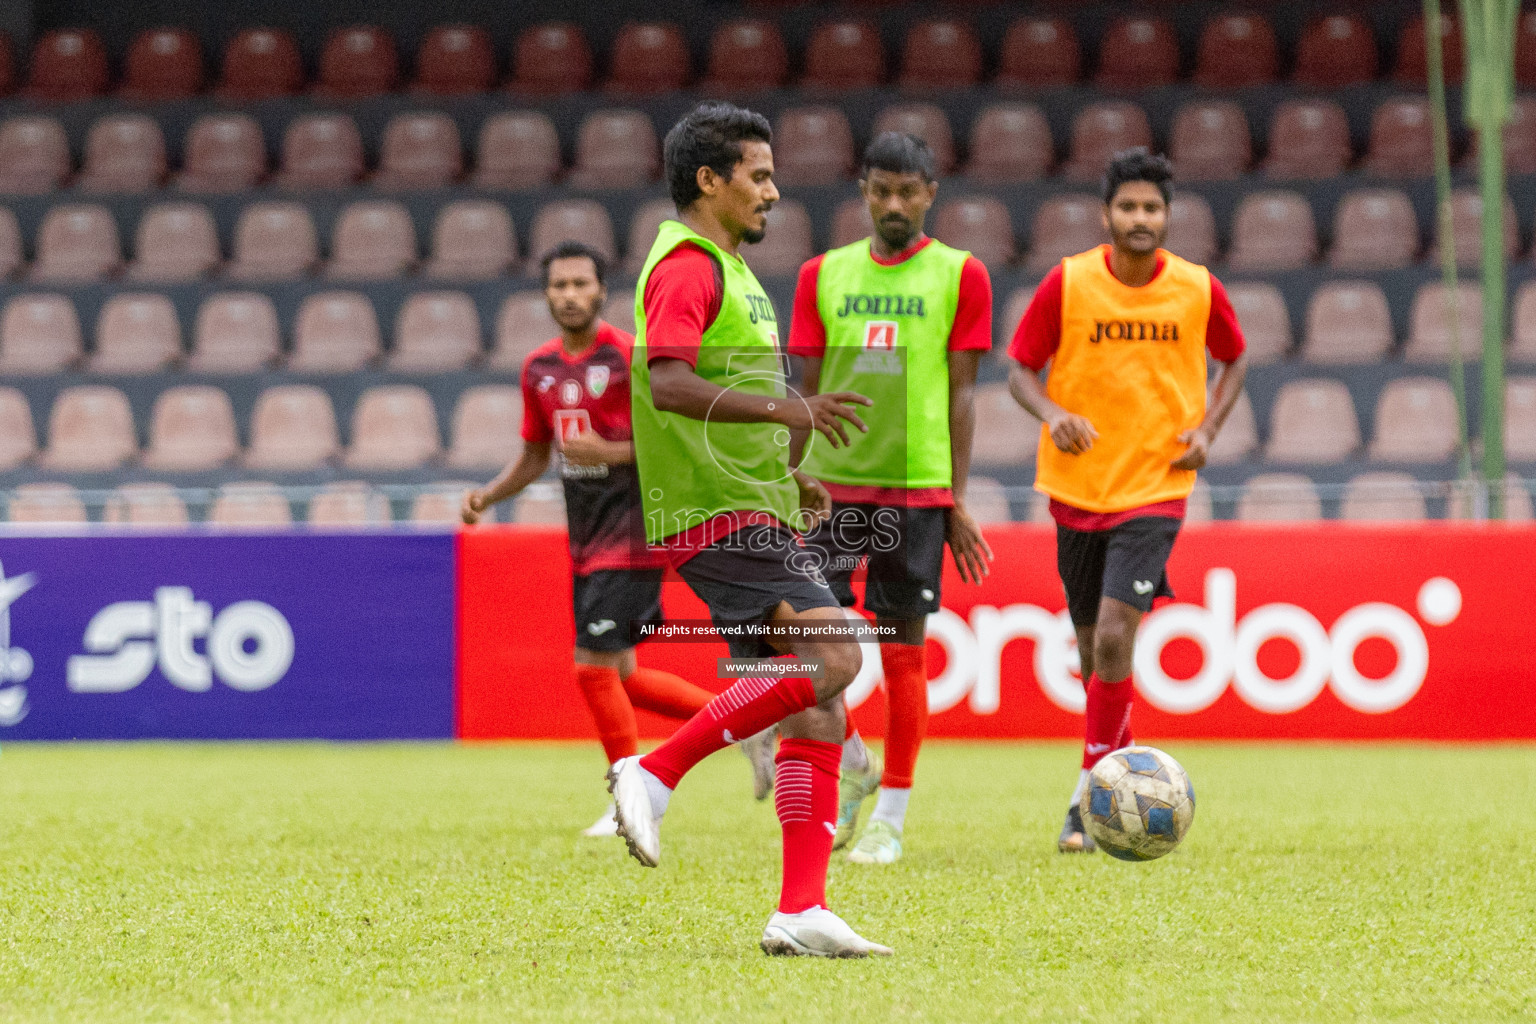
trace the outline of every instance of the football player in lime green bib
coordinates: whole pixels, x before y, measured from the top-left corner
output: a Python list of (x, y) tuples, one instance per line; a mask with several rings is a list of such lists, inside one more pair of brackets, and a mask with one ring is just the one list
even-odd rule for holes
[(762, 116), (724, 102), (698, 105), (667, 134), (664, 149), (666, 176), (679, 218), (663, 223), (636, 286), (636, 341), (632, 361), (632, 426), (648, 544), (659, 548), (707, 607), (736, 659), (772, 659), (781, 654), (820, 663), (816, 679), (771, 660), (739, 679), (650, 754), (619, 760), (608, 773), (619, 833), (642, 865), (655, 866), (660, 856), (659, 823), (680, 777), (714, 750), (777, 725), (781, 733), (775, 796), (783, 837), (783, 877), (778, 910), (770, 916), (759, 944), (769, 954), (859, 957), (892, 952), (863, 938), (826, 906), (826, 878), (837, 811), (838, 773), (845, 727), (842, 693), (861, 669), (860, 646), (811, 635), (846, 628), (848, 622), (796, 533), (828, 511), (828, 493), (788, 464), (791, 430), (818, 431), (834, 447), (864, 428), (856, 407), (870, 403), (862, 394), (840, 393), (801, 398), (788, 394), (774, 306), (741, 256), (740, 246), (762, 240), (768, 211), (776, 200), (770, 125)]
[(938, 190), (934, 158), (926, 143), (908, 133), (887, 132), (875, 137), (864, 155), (860, 185), (875, 230), (871, 237), (816, 257), (801, 268), (788, 349), (804, 360), (804, 392), (855, 390), (874, 399), (865, 416), (871, 430), (837, 449), (810, 435), (799, 467), (825, 485), (834, 503), (830, 518), (806, 539), (821, 560), (832, 588), (845, 607), (856, 603), (850, 580), (858, 565), (868, 562), (864, 604), (884, 629), (880, 650), (888, 704), (884, 763), (870, 753), (852, 729), (845, 738), (836, 850), (853, 839), (862, 800), (880, 788), (871, 821), (848, 856), (854, 863), (889, 864), (899, 859), (917, 755), (928, 724), (925, 619), (939, 609), (944, 549), (947, 542), (962, 581), (980, 583), (992, 554), (964, 503), (974, 423), (973, 388), (980, 358), (991, 347), (992, 293), (987, 269), (977, 258), (926, 236), (923, 222)]

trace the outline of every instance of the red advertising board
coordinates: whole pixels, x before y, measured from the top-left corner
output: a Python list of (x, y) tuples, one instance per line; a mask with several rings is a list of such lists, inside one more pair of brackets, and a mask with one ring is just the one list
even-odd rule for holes
[[(1192, 525), (1180, 536), (1168, 572), (1178, 597), (1147, 616), (1138, 637), (1136, 731), (1140, 738), (1440, 739), (1470, 740), (1536, 738), (1536, 619), (1523, 609), (1536, 575), (1536, 527), (1446, 523), (1371, 525), (1328, 523), (1292, 526)], [(1019, 524), (987, 530), (996, 558), (992, 575), (980, 588), (963, 585), (951, 570), (945, 579), (944, 610), (929, 620), (931, 735), (980, 738), (1080, 737), (1082, 698), (1073, 637), (1054, 563), (1054, 536), (1051, 528)], [(592, 735), (591, 724), (572, 677), (569, 564), (561, 531), (494, 527), (462, 534), (459, 564), (459, 727), (464, 738), (577, 738)], [(724, 645), (652, 641), (640, 647), (640, 661), (716, 688), (715, 659), (726, 654)], [(884, 712), (874, 648), (866, 651), (866, 671), (848, 692), (861, 731), (879, 736)], [(675, 576), (665, 586), (663, 601), (669, 619), (704, 619), (704, 608)], [(665, 736), (671, 723), (641, 714), (643, 735)]]

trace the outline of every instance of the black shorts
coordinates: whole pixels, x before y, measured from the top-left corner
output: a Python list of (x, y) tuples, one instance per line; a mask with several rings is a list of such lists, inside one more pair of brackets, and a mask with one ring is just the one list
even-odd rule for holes
[(576, 632), (575, 647), (591, 651), (610, 652), (624, 651), (635, 645), (634, 637), (642, 626), (660, 624), (662, 620), (660, 598), (663, 572), (659, 569), (642, 570), (601, 570), (573, 576), (573, 601)]
[(844, 607), (856, 604), (851, 582), (856, 570), (867, 557), (865, 608), (879, 616), (915, 622), (939, 610), (948, 509), (942, 508), (907, 508), (898, 506), (834, 502), (831, 516), (806, 537), (806, 545), (815, 551), (832, 591)]
[[(777, 525), (754, 524), (736, 531), (698, 552), (679, 567), (679, 575), (708, 607), (713, 623), (718, 627), (734, 624), (763, 622), (770, 619), (781, 602), (787, 602), (797, 612), (820, 607), (838, 608), (838, 603), (816, 566), (816, 561), (790, 529)], [(762, 639), (733, 639), (727, 639), (733, 658), (767, 657), (777, 653)]]
[(1108, 596), (1148, 613), (1155, 597), (1174, 597), (1166, 576), (1166, 564), (1183, 521), (1172, 517), (1149, 516), (1131, 519), (1111, 529), (1100, 531), (1078, 531), (1057, 524), (1058, 570), (1065, 589), (1071, 618), (1075, 627), (1092, 626), (1097, 623), (1100, 599)]

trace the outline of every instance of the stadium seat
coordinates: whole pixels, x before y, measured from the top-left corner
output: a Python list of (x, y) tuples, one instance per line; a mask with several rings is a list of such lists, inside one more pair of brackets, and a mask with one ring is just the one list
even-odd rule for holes
[(501, 371), (520, 372), (525, 359), (536, 348), (560, 333), (560, 328), (549, 312), (543, 291), (523, 291), (509, 294), (502, 304), (497, 316), (493, 348), (487, 360), (487, 368)]
[(283, 29), (257, 27), (240, 30), (225, 46), (221, 78), (215, 93), (219, 98), (231, 101), (245, 101), (267, 99), (297, 94), (304, 86), (304, 74), (301, 56), (296, 42), (291, 33)]
[[(1416, 364), (1449, 362), (1453, 349), (1452, 324), (1447, 294), (1441, 282), (1429, 282), (1419, 287), (1414, 296), (1411, 307), (1409, 337), (1403, 353), (1405, 361)], [(1456, 291), (1457, 319), (1460, 349), (1464, 360), (1479, 359), (1482, 349), (1482, 321), (1481, 290), (1475, 282), (1461, 282)]]
[(852, 131), (847, 118), (839, 108), (830, 106), (790, 107), (781, 112), (774, 126), (775, 150), (775, 180), (786, 185), (825, 185), (838, 183), (854, 173), (856, 162)]
[(145, 374), (165, 369), (179, 359), (182, 351), (180, 326), (174, 306), (166, 295), (145, 293), (118, 293), (103, 305), (96, 324), (95, 349), (86, 366), (91, 372), (116, 375)]
[[(1503, 484), (1504, 517), (1507, 522), (1529, 522), (1536, 517), (1536, 507), (1533, 503), (1531, 492), (1527, 489), (1518, 474), (1511, 472), (1506, 474)], [(1462, 483), (1453, 487), (1447, 503), (1446, 519), (1474, 519), (1474, 508), (1468, 484)]]
[(1344, 109), (1333, 101), (1319, 98), (1295, 98), (1283, 101), (1276, 108), (1270, 123), (1267, 156), (1262, 168), (1266, 176), (1277, 179), (1317, 179), (1334, 177), (1344, 173), (1353, 159), (1348, 120)]
[[(1397, 37), (1396, 60), (1392, 79), (1398, 84), (1410, 88), (1424, 88), (1428, 82), (1425, 22), (1422, 14), (1417, 14), (1404, 24)], [(1441, 15), (1440, 28), (1444, 76), (1447, 84), (1460, 84), (1463, 76), (1463, 42), (1457, 18)]]
[(344, 464), (350, 469), (378, 471), (415, 469), (442, 453), (435, 411), (430, 397), (424, 389), (409, 385), (386, 385), (367, 389), (360, 397), (352, 418), (351, 444), (344, 457)]
[(1179, 69), (1178, 42), (1171, 24), (1161, 18), (1137, 16), (1120, 16), (1111, 22), (1100, 41), (1099, 62), (1095, 82), (1100, 88), (1131, 91), (1171, 84), (1177, 80)]
[(579, 130), (570, 182), (575, 187), (585, 189), (610, 189), (639, 187), (655, 179), (660, 173), (660, 147), (650, 117), (640, 110), (596, 110), (584, 119)]
[(0, 375), (38, 375), (60, 373), (80, 361), (83, 350), (81, 329), (74, 305), (63, 295), (26, 294), (14, 296), (7, 301), (0, 317)]
[(259, 470), (296, 472), (319, 469), (340, 453), (340, 445), (334, 408), (326, 391), (312, 385), (285, 385), (266, 389), (257, 398), (251, 418), (249, 447), (243, 460), (246, 467)]
[(1514, 296), (1511, 332), (1511, 342), (1508, 355), (1512, 361), (1536, 363), (1536, 283), (1528, 281), (1519, 287)]
[(1209, 523), (1215, 519), (1212, 495), (1209, 485), (1203, 480), (1197, 479), (1195, 486), (1186, 500), (1185, 523)]
[(1333, 231), (1333, 245), (1329, 253), (1329, 263), (1333, 268), (1353, 270), (1384, 270), (1410, 266), (1416, 258), (1420, 247), (1419, 229), (1411, 200), (1406, 193), (1398, 189), (1370, 189), (1348, 192), (1336, 208)]
[[(1482, 223), (1483, 205), (1481, 195), (1474, 189), (1459, 189), (1453, 192), (1451, 200), (1452, 226), (1457, 265), (1463, 268), (1474, 268), (1480, 265), (1482, 254)], [(1514, 261), (1519, 245), (1517, 220), (1513, 203), (1506, 193), (1503, 208), (1503, 248), (1506, 261)], [(1426, 255), (1426, 261), (1438, 266), (1440, 257), (1439, 237)]]
[(128, 268), (128, 275), (132, 280), (174, 283), (196, 280), (212, 273), (221, 261), (215, 222), (208, 208), (195, 203), (165, 203), (148, 208), (140, 219), (136, 235), (135, 258)]
[(1241, 177), (1252, 161), (1252, 145), (1248, 123), (1241, 107), (1232, 101), (1196, 101), (1180, 106), (1173, 123), (1169, 153), (1180, 181), (1229, 180)]
[(1438, 463), (1450, 458), (1454, 452), (1456, 440), (1456, 401), (1449, 384), (1441, 379), (1426, 377), (1392, 379), (1381, 391), (1376, 405), (1372, 438), (1368, 452), (1370, 458), (1376, 461), (1407, 463)]
[(491, 280), (502, 275), (515, 265), (517, 257), (514, 224), (505, 206), (492, 201), (462, 200), (445, 205), (439, 211), (433, 228), (431, 260), (423, 267), (423, 275), (431, 279), (464, 281)]
[(459, 397), (452, 418), (452, 445), (447, 454), (446, 464), (455, 469), (490, 471), (499, 468), (511, 460), (520, 449), (523, 412), (522, 392), (519, 387), (500, 385), (480, 385), (466, 389)]
[(992, 382), (978, 385), (974, 391), (975, 412), (975, 426), (972, 455), (973, 465), (998, 466), (1021, 466), (1033, 464), (1040, 433), (1040, 422), (1018, 405), (1009, 392), (1005, 382)]
[(430, 30), (418, 49), (413, 89), (418, 92), (436, 95), (457, 96), (488, 92), (496, 83), (496, 62), (489, 34), (484, 27), (462, 24), (436, 26)]
[(338, 217), (333, 231), (330, 260), (325, 269), (325, 276), (333, 280), (349, 281), (383, 279), (401, 276), (409, 271), (418, 258), (414, 227), (408, 210), (397, 201), (361, 201), (346, 207)]
[(1306, 333), (1301, 352), (1302, 360), (1318, 364), (1363, 364), (1378, 363), (1386, 358), (1394, 343), (1394, 333), (1386, 296), (1380, 286), (1370, 281), (1334, 280), (1320, 285), (1310, 299), (1307, 311)]
[(948, 174), (955, 164), (955, 150), (952, 131), (947, 117), (941, 108), (931, 103), (904, 103), (883, 108), (877, 116), (872, 131), (874, 135), (889, 131), (901, 132), (914, 135), (926, 142), (932, 151), (940, 175)]
[(784, 85), (788, 75), (788, 55), (785, 40), (774, 22), (761, 19), (737, 19), (722, 24), (715, 31), (711, 40), (706, 80), (700, 89), (707, 94), (738, 93), (777, 89)]
[(1012, 517), (1005, 489), (1001, 482), (992, 477), (972, 475), (968, 478), (965, 497), (967, 510), (979, 525), (991, 525), (1010, 522)]
[(627, 23), (621, 28), (613, 45), (606, 88), (611, 92), (625, 95), (648, 96), (678, 91), (686, 85), (691, 77), (691, 61), (687, 42), (678, 26), (669, 22)]
[(1292, 345), (1292, 334), (1289, 313), (1282, 295), (1275, 285), (1264, 282), (1232, 282), (1224, 285), (1242, 330), (1250, 363), (1257, 365), (1285, 359)]
[(443, 113), (412, 113), (395, 115), (386, 126), (381, 147), (379, 167), (373, 178), (376, 188), (395, 190), (427, 190), (447, 187), (463, 174), (463, 155), (458, 129), (452, 118)]
[(391, 371), (406, 373), (429, 373), (463, 369), (479, 356), (481, 351), (481, 334), (479, 317), (472, 299), (463, 292), (443, 291), (414, 293), (403, 303), (397, 317), (393, 348), (386, 364)]
[(298, 203), (268, 202), (245, 207), (236, 223), (232, 257), (225, 274), (231, 279), (241, 281), (272, 281), (299, 278), (311, 272), (319, 261), (319, 248), (316, 228), (307, 208)]
[(335, 30), (328, 36), (320, 55), (316, 92), (322, 96), (351, 99), (373, 96), (394, 91), (399, 77), (398, 60), (394, 38), (385, 30), (376, 26), (360, 25)]
[(146, 469), (169, 472), (195, 472), (211, 470), (230, 462), (240, 453), (234, 413), (229, 396), (221, 388), (204, 385), (172, 387), (162, 392), (155, 401), (151, 415), (149, 439), (142, 461)]
[(69, 144), (62, 124), (56, 118), (41, 116), (13, 116), (0, 123), (0, 193), (21, 195), (46, 193), (61, 187), (71, 168)]
[(49, 102), (71, 102), (89, 99), (106, 93), (109, 77), (107, 54), (99, 36), (92, 29), (59, 29), (44, 33), (34, 44), (26, 93), (33, 98)]
[(766, 277), (796, 274), (803, 263), (811, 258), (815, 251), (812, 222), (804, 205), (793, 199), (782, 199), (767, 213), (766, 232), (762, 242), (744, 247), (742, 254), (754, 274), (760, 277)]
[(0, 206), (0, 282), (8, 279), (14, 275), (24, 261), (20, 229), (13, 212), (7, 207)]
[(1021, 18), (1011, 23), (1004, 34), (999, 72), (995, 80), (996, 88), (1006, 91), (1077, 84), (1081, 77), (1082, 56), (1077, 36), (1070, 22), (1060, 17), (1052, 18), (1034, 16)]
[(188, 525), (190, 518), (186, 503), (173, 485), (157, 482), (137, 482), (120, 485), (106, 503), (103, 510), (103, 522), (118, 525), (156, 527)]
[(823, 22), (814, 29), (808, 43), (805, 57), (806, 69), (801, 85), (812, 90), (842, 91), (872, 88), (879, 85), (885, 78), (885, 64), (883, 48), (879, 32), (870, 22), (856, 20)]
[(1298, 85), (1319, 89), (1332, 89), (1369, 82), (1377, 77), (1379, 62), (1375, 37), (1368, 23), (1360, 16), (1349, 14), (1334, 14), (1316, 17), (1304, 30), (1297, 44), (1295, 70), (1292, 81)]
[(386, 524), (392, 521), (389, 499), (364, 481), (337, 481), (329, 484), (309, 500), (306, 519), (311, 526), (324, 527), (351, 527)]
[(1206, 88), (1227, 89), (1267, 85), (1275, 81), (1279, 67), (1278, 48), (1274, 27), (1264, 16), (1251, 13), (1229, 13), (1215, 16), (1205, 23), (1200, 36), (1194, 82)]
[(1433, 157), (1430, 116), (1427, 101), (1418, 97), (1399, 97), (1383, 101), (1375, 110), (1372, 117), (1368, 150), (1362, 166), (1368, 173), (1381, 177), (1407, 178), (1428, 176), (1433, 173)]
[[(1175, 195), (1169, 206), (1168, 231), (1163, 247), (1185, 259), (1202, 265), (1214, 262), (1218, 251), (1217, 232), (1213, 213), (1207, 201), (1197, 193), (1183, 193)], [(1095, 211), (1095, 216), (1099, 216), (1100, 205)]]
[(141, 32), (132, 40), (126, 57), (120, 95), (127, 100), (155, 102), (190, 98), (204, 89), (203, 55), (198, 37), (186, 29), (162, 27)]
[(677, 218), (675, 204), (669, 199), (648, 200), (638, 207), (631, 219), (627, 238), (626, 253), (623, 266), (625, 274), (637, 276), (642, 269), (657, 236), (659, 227), (664, 221)]
[(1289, 473), (1267, 473), (1253, 476), (1246, 482), (1236, 508), (1236, 518), (1241, 521), (1315, 521), (1322, 519), (1322, 507), (1319, 495), (1311, 480), (1304, 475)]
[(983, 54), (980, 40), (967, 22), (956, 19), (926, 19), (917, 22), (908, 29), (903, 46), (899, 84), (909, 90), (956, 89), (972, 88), (979, 83), (982, 71)]
[(1310, 204), (1303, 196), (1289, 190), (1250, 193), (1239, 203), (1234, 219), (1231, 250), (1228, 257), (1232, 267), (1241, 270), (1286, 270), (1299, 268), (1313, 262), (1318, 254), (1317, 234)]
[(355, 292), (334, 291), (312, 294), (300, 305), (295, 322), (294, 343), (288, 366), (291, 371), (302, 373), (342, 373), (355, 372), (374, 362), (381, 353), (380, 332), (375, 311), (366, 296)]
[(216, 114), (199, 117), (187, 134), (182, 173), (176, 177), (177, 187), (188, 191), (210, 193), (235, 193), (253, 188), (267, 172), (267, 156), (261, 128), (254, 118), (244, 114)]
[(1339, 519), (1353, 521), (1415, 521), (1427, 518), (1426, 502), (1417, 481), (1408, 473), (1392, 471), (1376, 471), (1359, 474), (1351, 479), (1346, 486), (1339, 512)]
[(1002, 103), (985, 107), (973, 123), (969, 144), (970, 158), (965, 173), (974, 181), (986, 183), (1010, 183), (1039, 180), (1049, 173), (1054, 163), (1054, 149), (1049, 125), (1039, 106), (1022, 103)]
[(872, 226), (866, 202), (861, 198), (850, 198), (838, 204), (834, 212), (831, 246), (835, 248), (868, 238), (872, 232)]
[(0, 387), (0, 471), (11, 471), (37, 455), (37, 436), (29, 404), (22, 392), (13, 387)]
[(232, 374), (255, 373), (274, 364), (280, 356), (281, 344), (275, 306), (268, 296), (252, 292), (225, 292), (205, 298), (199, 309), (195, 323), (193, 349), (187, 364), (189, 370), (200, 373)]
[(9, 506), (9, 520), (14, 523), (43, 524), (74, 524), (88, 522), (87, 510), (79, 494), (71, 484), (56, 482), (38, 482), (18, 485)]
[(1358, 419), (1349, 391), (1342, 381), (1331, 379), (1297, 379), (1283, 384), (1274, 399), (1270, 413), (1269, 439), (1264, 458), (1271, 462), (1282, 463), (1327, 464), (1343, 461), (1360, 447), (1361, 440)]
[(1061, 173), (1070, 180), (1081, 183), (1097, 183), (1102, 179), (1107, 163), (1115, 153), (1136, 146), (1152, 146), (1152, 135), (1147, 116), (1140, 106), (1124, 101), (1103, 101), (1083, 108), (1073, 121), (1070, 156)]
[[(1007, 207), (998, 199), (990, 197), (970, 197), (951, 200), (938, 206), (933, 222), (933, 235), (950, 246), (969, 251), (995, 272), (1014, 260), (1015, 252), (1012, 224)], [(867, 217), (860, 236), (869, 234)]]
[(593, 55), (582, 28), (574, 23), (546, 23), (523, 30), (517, 38), (514, 48), (512, 90), (534, 96), (553, 96), (584, 91), (590, 87), (593, 75)]
[[(1536, 174), (1536, 97), (1518, 96), (1513, 98), (1503, 130), (1503, 141), (1506, 173), (1514, 175)], [(1480, 133), (1474, 130), (1469, 133), (1470, 144), (1462, 165), (1469, 170), (1477, 167)]]
[(1242, 391), (1216, 438), (1208, 450), (1207, 463), (1212, 466), (1237, 464), (1251, 457), (1259, 448), (1259, 438), (1255, 414), (1247, 391)]
[(293, 523), (291, 505), (279, 488), (269, 482), (241, 481), (228, 483), (222, 486), (210, 510), (207, 521), (212, 525), (247, 529), (287, 527)]
[(334, 189), (352, 186), (362, 177), (364, 166), (362, 140), (356, 124), (348, 114), (314, 113), (299, 116), (289, 123), (283, 139), (281, 165), (277, 180), (279, 187), (294, 189)]
[(82, 172), (77, 184), (83, 191), (95, 193), (139, 193), (159, 188), (166, 175), (166, 158), (164, 137), (157, 122), (144, 115), (127, 114), (104, 117), (94, 122), (87, 136)]
[(121, 268), (122, 259), (117, 226), (110, 212), (102, 205), (57, 205), (49, 209), (38, 232), (36, 258), (31, 270), (31, 279), (42, 282), (83, 283), (111, 276)]
[(1526, 376), (1512, 376), (1506, 382), (1504, 409), (1505, 439), (1505, 453), (1509, 461), (1524, 463), (1536, 462), (1536, 377)]
[(1102, 202), (1098, 197), (1084, 193), (1062, 193), (1046, 200), (1037, 208), (1031, 228), (1031, 242), (1026, 264), (1027, 270), (1046, 271), (1065, 257), (1086, 251), (1107, 240), (1102, 224)]
[(514, 500), (511, 515), (511, 522), (523, 525), (561, 527), (566, 525), (567, 521), (563, 488), (552, 482), (539, 481), (531, 485)]
[(553, 182), (561, 169), (559, 140), (553, 123), (546, 114), (528, 111), (511, 111), (490, 116), (482, 124), (477, 145), (477, 162), (470, 182), (478, 188), (512, 190), (539, 187)]
[(565, 241), (578, 241), (590, 245), (611, 261), (617, 257), (613, 226), (606, 210), (600, 203), (592, 200), (560, 200), (547, 203), (540, 207), (535, 216), (530, 229), (530, 266), (536, 266), (542, 255)]
[(610, 292), (602, 314), (604, 321), (632, 335), (636, 333), (634, 314), (635, 296), (633, 289), (621, 289)]
[[(440, 482), (417, 494), (413, 500), (409, 515), (410, 522), (420, 525), (457, 525), (461, 524), (460, 511), (463, 496), (467, 491), (478, 486), (474, 481)], [(493, 507), (483, 515), (481, 522), (494, 522), (497, 510)]]
[(132, 412), (126, 395), (115, 387), (86, 385), (64, 388), (54, 399), (49, 418), (48, 446), (39, 461), (42, 468), (64, 472), (91, 472), (113, 470), (137, 454), (138, 446), (134, 431)]

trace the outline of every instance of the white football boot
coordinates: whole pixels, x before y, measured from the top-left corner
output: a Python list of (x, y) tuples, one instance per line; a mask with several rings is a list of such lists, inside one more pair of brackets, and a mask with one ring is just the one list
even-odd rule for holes
[(658, 824), (654, 817), (650, 796), (637, 755), (616, 761), (607, 774), (610, 792), (614, 800), (615, 834), (625, 839), (630, 854), (644, 866), (653, 868), (659, 863), (660, 845)]
[(893, 952), (891, 948), (866, 940), (853, 931), (849, 925), (830, 911), (818, 906), (795, 914), (775, 912), (766, 926), (760, 945), (765, 954), (779, 956), (814, 956), (840, 958), (863, 958), (871, 955), (890, 956)]
[(589, 827), (582, 831), (581, 836), (596, 838), (617, 836), (617, 824), (614, 812), (614, 805), (610, 803), (607, 809), (600, 818)]

